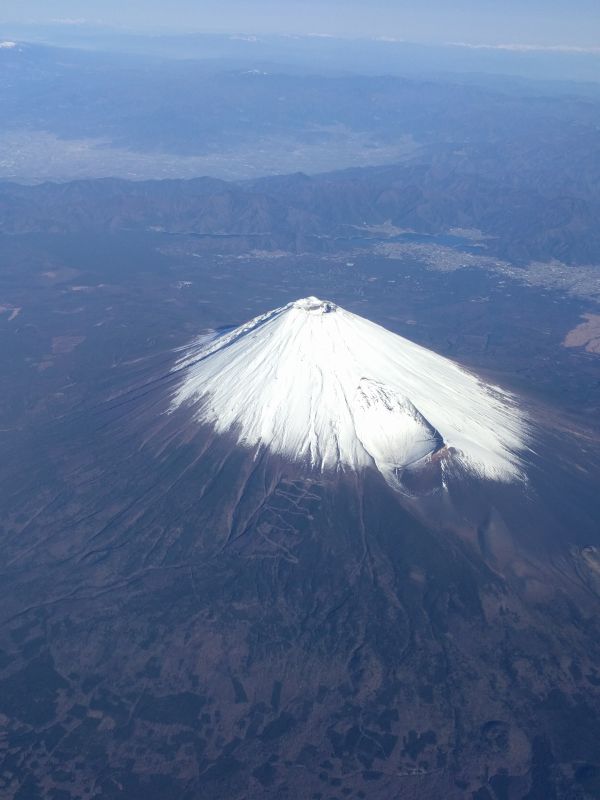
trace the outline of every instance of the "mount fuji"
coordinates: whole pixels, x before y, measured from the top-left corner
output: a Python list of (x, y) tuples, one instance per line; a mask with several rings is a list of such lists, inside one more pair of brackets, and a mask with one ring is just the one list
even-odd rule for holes
[(6, 729), (5, 775), (26, 789), (1, 795), (30, 799), (94, 797), (110, 800), (293, 800), (390, 800), (464, 800), (593, 800), (600, 785), (600, 557), (597, 447), (586, 428), (530, 394), (513, 395), (452, 362), (328, 301), (307, 297), (180, 347), (191, 334), (182, 330), (146, 356), (117, 363), (71, 413), (19, 435), (0, 463), (0, 489), (4, 489), (0, 717)]
[(328, 301), (309, 296), (259, 316), (225, 334), (199, 338), (188, 347), (175, 368), (184, 375), (173, 396), (171, 410), (188, 405), (198, 422), (211, 424), (218, 433), (235, 432), (240, 445), (266, 449), (320, 470), (355, 470), (373, 466), (393, 485), (401, 485), (403, 474), (439, 461), (445, 470), (455, 460), (482, 477), (508, 481), (523, 477), (520, 455), (527, 447), (527, 420), (511, 395), (482, 381), (458, 365)]

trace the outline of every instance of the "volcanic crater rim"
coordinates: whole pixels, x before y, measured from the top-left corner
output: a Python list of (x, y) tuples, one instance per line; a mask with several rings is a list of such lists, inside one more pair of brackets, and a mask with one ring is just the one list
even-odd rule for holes
[(326, 300), (322, 300), (314, 296), (309, 296), (290, 303), (292, 308), (314, 313), (329, 313), (337, 311), (338, 307), (335, 303)]

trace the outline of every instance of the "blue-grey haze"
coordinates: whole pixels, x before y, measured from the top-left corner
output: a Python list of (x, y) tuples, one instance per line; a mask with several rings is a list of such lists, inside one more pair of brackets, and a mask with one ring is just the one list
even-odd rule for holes
[(54, 0), (4, 0), (0, 9), (0, 22), (38, 23), (61, 22), (73, 24), (89, 23), (158, 31), (198, 31), (301, 34), (322, 33), (344, 36), (385, 36), (417, 41), (441, 42), (454, 41), (491, 44), (519, 43), (581, 47), (600, 47), (600, 3), (596, 0), (445, 0), (353, 0), (171, 0)]

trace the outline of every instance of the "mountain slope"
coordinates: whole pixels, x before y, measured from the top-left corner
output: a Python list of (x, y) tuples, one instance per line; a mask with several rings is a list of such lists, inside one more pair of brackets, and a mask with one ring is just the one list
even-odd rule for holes
[(199, 422), (211, 423), (219, 433), (235, 430), (241, 444), (263, 447), (297, 461), (306, 461), (318, 469), (338, 469), (376, 466), (389, 482), (396, 483), (404, 470), (437, 456), (446, 460), (453, 450), (467, 467), (485, 476), (509, 480), (520, 475), (518, 451), (525, 449), (526, 421), (510, 396), (497, 388), (488, 386), (455, 364), (327, 301), (310, 296), (265, 314), (208, 343), (204, 337), (185, 354), (177, 366), (185, 375), (174, 396), (172, 406), (191, 405)]
[[(590, 800), (596, 795), (600, 743), (600, 562), (596, 527), (597, 493), (576, 468), (579, 452), (570, 437), (538, 428), (535, 447), (520, 456), (528, 482), (490, 480), (475, 470), (448, 470), (445, 488), (435, 492), (407, 494), (392, 488), (373, 465), (344, 470), (322, 469), (273, 449), (240, 446), (236, 427), (219, 433), (185, 402), (174, 408), (173, 398), (195, 368), (219, 359), (250, 369), (248, 341), (265, 346), (265, 330), (276, 342), (289, 323), (296, 332), (287, 354), (304, 351), (306, 321), (296, 330), (294, 318), (308, 313), (309, 341), (334, 319), (345, 340), (358, 329), (360, 345), (392, 336), (393, 346), (423, 365), (424, 353), (382, 329), (311, 300), (276, 312), (244, 332), (202, 345), (213, 352), (176, 365), (177, 353), (159, 353), (111, 371), (104, 402), (83, 403), (65, 417), (17, 434), (0, 465), (3, 565), (0, 586), (0, 711), (4, 737), (1, 790), (6, 797), (121, 800), (240, 800), (314, 798), (494, 800)], [(441, 422), (421, 426), (433, 448)], [(338, 357), (330, 362), (333, 377), (345, 365)], [(458, 378), (459, 368), (442, 360), (443, 369)], [(253, 392), (241, 384), (250, 408)], [(427, 363), (442, 369), (433, 353)]]

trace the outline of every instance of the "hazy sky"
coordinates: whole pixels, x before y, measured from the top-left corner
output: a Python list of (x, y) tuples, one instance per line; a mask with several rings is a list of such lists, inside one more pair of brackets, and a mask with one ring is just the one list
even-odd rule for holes
[(559, 44), (588, 47), (600, 47), (600, 0), (3, 0), (0, 4), (0, 21), (23, 22), (49, 22), (58, 20), (83, 21), (142, 29), (245, 32), (254, 33), (326, 33), (345, 36), (385, 36), (422, 41), (464, 41), (474, 43), (508, 43)]

